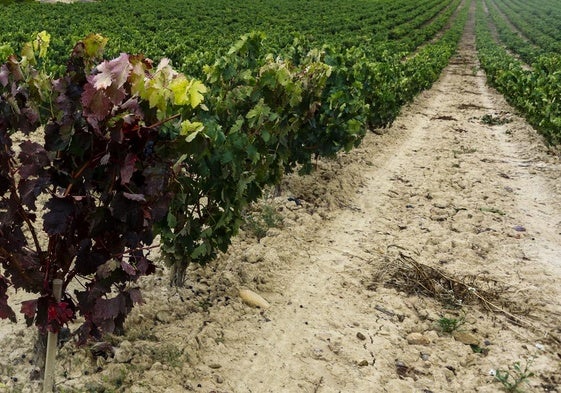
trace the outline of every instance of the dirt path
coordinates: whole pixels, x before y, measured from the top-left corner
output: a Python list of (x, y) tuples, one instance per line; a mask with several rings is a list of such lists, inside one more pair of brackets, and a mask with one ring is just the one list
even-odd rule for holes
[[(422, 94), (383, 136), (369, 135), (360, 148), (341, 157), (338, 162), (321, 162), (314, 177), (286, 179), (282, 196), (265, 201), (283, 217), (283, 228), (272, 228), (259, 243), (247, 231), (238, 238), (229, 253), (205, 268), (193, 268), (190, 272), (191, 287), (180, 290), (168, 289), (163, 276), (149, 277), (145, 283), (146, 305), (132, 312), (125, 338), (115, 338), (115, 358), (93, 359), (86, 350), (64, 346), (57, 378), (66, 389), (97, 391), (170, 392), (501, 392), (501, 385), (489, 372), (532, 359), (530, 369), (536, 374), (523, 389), (533, 392), (561, 392), (561, 347), (556, 339), (561, 336), (561, 162), (545, 148), (533, 130), (512, 112), (501, 97), (485, 85), (485, 76), (477, 69), (472, 19), (466, 30), (457, 55), (431, 90)], [(408, 274), (415, 271), (414, 265), (431, 274), (436, 269), (471, 288), (512, 317), (469, 300), (460, 308), (460, 292), (451, 292), (445, 301), (408, 292), (422, 289)], [(10, 337), (0, 338), (0, 344), (13, 351), (0, 357), (0, 369), (4, 386), (25, 385), (30, 334), (11, 326)], [(272, 305), (266, 310), (258, 310), (241, 303), (237, 290), (243, 287), (259, 293)], [(442, 333), (441, 323), (465, 320), (457, 333)], [(490, 125), (489, 121), (506, 120), (506, 124)], [(17, 375), (19, 384), (7, 379)], [(400, 290), (385, 284), (398, 283)], [(298, 197), (298, 205), (287, 196)], [(31, 392), (36, 384), (22, 389)]]

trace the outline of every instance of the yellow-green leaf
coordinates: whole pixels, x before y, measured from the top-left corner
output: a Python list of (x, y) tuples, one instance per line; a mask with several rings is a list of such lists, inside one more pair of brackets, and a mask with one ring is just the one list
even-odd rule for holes
[(186, 120), (181, 123), (181, 128), (180, 135), (185, 136), (186, 136), (186, 142), (190, 142), (195, 139), (196, 136), (203, 130), (204, 130), (204, 126), (203, 123), (199, 122), (192, 122), (188, 120)]
[(202, 102), (204, 98), (203, 94), (207, 92), (206, 86), (201, 82), (197, 80), (192, 80), (188, 88), (188, 92), (190, 105), (194, 108), (198, 106)]
[(38, 33), (36, 38), (33, 42), (33, 50), (35, 51), (39, 51), (39, 58), (42, 58), (46, 56), (48, 47), (50, 43), (51, 37), (46, 31), (41, 31), (43, 32)]
[(172, 100), (173, 104), (181, 106), (185, 105), (189, 103), (187, 93), (187, 89), (189, 85), (189, 81), (187, 79), (184, 75), (179, 75), (170, 83), (169, 87), (173, 95)]
[(86, 53), (90, 58), (94, 58), (101, 57), (108, 40), (99, 34), (89, 34), (83, 41), (85, 48)]
[(35, 65), (36, 61), (33, 49), (32, 44), (28, 42), (29, 43), (25, 43), (22, 49), (22, 57), (23, 57), (27, 60), (28, 64)]

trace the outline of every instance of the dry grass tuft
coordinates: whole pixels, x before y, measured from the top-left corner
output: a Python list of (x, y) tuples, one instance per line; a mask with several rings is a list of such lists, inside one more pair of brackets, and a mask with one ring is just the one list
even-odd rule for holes
[(373, 283), (368, 287), (373, 290), (380, 284), (395, 288), (406, 293), (433, 298), (439, 301), (446, 307), (459, 308), (467, 304), (476, 304), (491, 312), (504, 315), (513, 324), (526, 327), (547, 337), (560, 344), (559, 338), (549, 332), (544, 332), (543, 326), (537, 326), (526, 318), (532, 309), (532, 305), (525, 298), (522, 302), (514, 290), (513, 299), (508, 297), (513, 291), (507, 286), (496, 281), (481, 276), (467, 275), (460, 277), (449, 274), (438, 269), (419, 262), (405, 249), (396, 245), (390, 245), (387, 249), (385, 260), (380, 269), (375, 273)]

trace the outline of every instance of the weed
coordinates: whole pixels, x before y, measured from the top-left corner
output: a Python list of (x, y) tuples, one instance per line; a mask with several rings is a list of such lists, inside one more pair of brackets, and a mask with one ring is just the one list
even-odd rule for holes
[(460, 317), (456, 318), (452, 317), (449, 318), (444, 316), (437, 320), (437, 323), (442, 333), (452, 333), (460, 328), (465, 322), (465, 312)]
[(152, 357), (154, 361), (158, 361), (171, 367), (177, 367), (181, 366), (184, 361), (181, 350), (174, 345), (170, 344), (165, 344), (152, 351)]
[(509, 123), (513, 120), (505, 116), (495, 116), (488, 114), (487, 114), (481, 117), (481, 123), (488, 125), (494, 126), (495, 125), (501, 125)]
[(282, 225), (283, 219), (277, 210), (271, 205), (264, 204), (260, 207), (260, 211), (250, 213), (246, 215), (243, 228), (254, 234), (257, 238), (259, 240), (265, 237), (269, 228), (277, 228)]
[(535, 375), (530, 369), (534, 359), (532, 357), (529, 361), (528, 359), (523, 367), (519, 361), (508, 367), (508, 370), (504, 370), (496, 369), (494, 376), (495, 380), (501, 382), (506, 392), (513, 393), (522, 393), (523, 391), (521, 385), (528, 383), (528, 379)]
[(152, 330), (149, 329), (144, 326), (132, 326), (126, 331), (126, 336), (127, 340), (132, 341), (137, 341), (142, 340), (155, 342), (159, 341), (158, 337), (154, 334)]
[(210, 300), (206, 299), (207, 300), (201, 300), (196, 304), (205, 312), (207, 312), (210, 308), (212, 306), (212, 302)]

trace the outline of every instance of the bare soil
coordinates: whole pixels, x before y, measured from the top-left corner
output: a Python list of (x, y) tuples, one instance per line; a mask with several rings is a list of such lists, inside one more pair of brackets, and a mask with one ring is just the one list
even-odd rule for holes
[[(282, 185), (281, 194), (264, 199), (256, 208), (257, 215), (283, 221), (258, 241), (253, 234), (260, 224), (247, 227), (236, 239), (229, 252), (207, 266), (190, 268), (188, 285), (183, 289), (168, 288), (165, 269), (142, 282), (146, 304), (132, 311), (125, 336), (108, 338), (108, 358), (94, 357), (89, 349), (66, 344), (60, 351), (56, 378), (58, 391), (97, 392), (493, 392), (505, 391), (493, 372), (509, 370), (517, 361), (535, 374), (519, 387), (526, 392), (561, 392), (561, 164), (558, 153), (546, 147), (538, 134), (509, 107), (500, 95), (485, 85), (485, 75), (478, 69), (472, 18), (466, 29), (459, 50), (432, 89), (421, 94), (382, 135), (368, 134), (361, 147), (332, 161), (319, 161), (317, 171), (309, 177), (289, 176)], [(1, 321), (0, 326), (0, 391), (39, 391), (39, 382), (30, 380), (33, 330)], [(239, 289), (250, 289), (264, 298), (271, 306), (260, 310), (241, 301)]]

